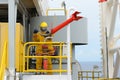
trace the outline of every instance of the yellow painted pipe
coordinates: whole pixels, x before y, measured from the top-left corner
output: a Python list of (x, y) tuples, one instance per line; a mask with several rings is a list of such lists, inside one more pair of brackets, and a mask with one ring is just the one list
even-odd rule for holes
[(39, 70), (33, 69), (35, 70), (24, 70), (24, 72), (67, 72), (67, 70)]

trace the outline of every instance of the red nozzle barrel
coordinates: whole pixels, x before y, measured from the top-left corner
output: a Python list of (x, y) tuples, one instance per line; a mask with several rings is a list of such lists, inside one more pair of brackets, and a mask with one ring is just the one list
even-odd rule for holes
[(55, 33), (67, 25), (73, 21), (73, 19), (71, 18), (61, 24), (52, 29), (51, 32), (53, 35)]
[(71, 18), (70, 18), (62, 23), (51, 30), (51, 34), (54, 34), (55, 33), (66, 26), (67, 25), (75, 20), (78, 20), (84, 17), (78, 16), (77, 15), (77, 14), (81, 13), (77, 11), (73, 13)]
[(99, 3), (102, 3), (108, 1), (106, 0), (99, 0)]

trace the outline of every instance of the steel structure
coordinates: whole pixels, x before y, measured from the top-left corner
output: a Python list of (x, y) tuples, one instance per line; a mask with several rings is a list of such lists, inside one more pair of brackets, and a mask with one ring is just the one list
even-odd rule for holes
[[(52, 80), (50, 79), (55, 80), (67, 80), (65, 79), (70, 80), (72, 80), (71, 63), (71, 56), (70, 52), (71, 48), (70, 46), (71, 42), (70, 37), (70, 26), (69, 24), (67, 35), (67, 42), (68, 46), (67, 47), (67, 51), (66, 55), (68, 59), (66, 65), (67, 63), (67, 74), (65, 75), (40, 75), (34, 76), (36, 75), (30, 76), (31, 75), (28, 76), (24, 75), (26, 73), (21, 73), (17, 72), (15, 68), (16, 68), (15, 63), (15, 53), (16, 55), (15, 49), (16, 45), (15, 47), (16, 41), (15, 42), (16, 31), (15, 33), (16, 29), (16, 22), (19, 22), (24, 25), (25, 32), (23, 33), (28, 35), (24, 35), (24, 41), (30, 41), (26, 39), (28, 38), (26, 37), (29, 37), (29, 33), (30, 23), (29, 21), (31, 17), (40, 16), (40, 15), (43, 16), (47, 15), (46, 12), (48, 8), (48, 6), (43, 5), (47, 3), (47, 0), (34, 0), (30, 2), (31, 6), (30, 4), (29, 6), (27, 2), (30, 0), (4, 0), (0, 1), (0, 10), (1, 8), (1, 4), (4, 5), (5, 3), (6, 12), (5, 16), (8, 16), (8, 21), (7, 19), (7, 18), (4, 18), (3, 22), (7, 20), (9, 24), (8, 33), (8, 39), (9, 37), (8, 44), (9, 42), (8, 47), (8, 54), (9, 60), (8, 65), (9, 63), (8, 68), (8, 74), (7, 77), (9, 78), (5, 80), (16, 80), (22, 77), (18, 74), (22, 74), (23, 75), (22, 79), (23, 80), (28, 80), (29, 78), (29, 76), (32, 78), (30, 78), (31, 80), (35, 79), (36, 80), (40, 78), (43, 80)], [(79, 12), (75, 12), (72, 16), (73, 17), (68, 16), (68, 20), (62, 24), (53, 30), (52, 29), (52, 33), (54, 33), (60, 29), (61, 29), (61, 27), (65, 26), (69, 23), (75, 20), (77, 20), (83, 17), (79, 16), (76, 15), (80, 13)], [(76, 61), (74, 61), (74, 66), (81, 67), (77, 65), (80, 64)], [(75, 53), (75, 46), (74, 44), (72, 48), (73, 50)], [(7, 49), (6, 47), (6, 51), (7, 53)], [(76, 77), (77, 73), (76, 75), (73, 77)], [(27, 77), (28, 78), (23, 78), (25, 77)], [(6, 67), (7, 66), (3, 67), (6, 68)], [(8, 10), (8, 15), (7, 13)], [(1, 11), (0, 13), (2, 14)], [(25, 67), (24, 64), (23, 66)], [(2, 21), (1, 19), (0, 21)], [(49, 57), (48, 55), (47, 57)], [(29, 72), (28, 74), (30, 74)], [(1, 75), (0, 77), (1, 79)], [(75, 59), (75, 56), (74, 57)], [(5, 61), (4, 62), (5, 64)]]
[[(34, 16), (32, 14), (28, 13), (28, 11), (26, 7), (25, 5), (24, 7), (23, 1), (19, 0), (6, 0), (5, 2), (3, 1), (4, 2), (0, 1), (3, 2), (1, 4), (7, 3), (5, 4), (7, 5), (8, 3), (8, 17), (9, 21), (8, 19), (9, 24), (8, 35), (9, 33), (9, 37), (8, 44), (9, 42), (8, 46), (9, 44), (8, 48), (9, 47), (8, 53), (9, 52), (8, 54), (9, 58), (8, 62), (9, 64), (9, 70), (8, 68), (9, 72), (8, 70), (9, 74), (9, 80), (15, 80), (16, 73), (15, 68), (15, 33), (16, 35), (15, 31), (16, 29), (17, 15), (18, 10), (22, 15), (23, 22), (22, 22), (24, 26), (29, 26), (25, 24), (27, 24), (27, 20), (32, 16)], [(39, 9), (41, 8), (36, 8)], [(40, 13), (39, 14), (40, 16)]]
[[(8, 31), (9, 37), (8, 44), (9, 42), (8, 46), (9, 44), (9, 51), (8, 49), (9, 53), (8, 56), (9, 54), (9, 75), (10, 73), (9, 78), (10, 80), (14, 80), (15, 76), (15, 62), (14, 64), (15, 60), (15, 55), (14, 57), (15, 51), (15, 33), (16, 27), (15, 29), (16, 25), (15, 27), (16, 23), (16, 19), (17, 11), (17, 7), (18, 1), (16, 0), (9, 0), (8, 3), (8, 8), (9, 16), (8, 14), (9, 22), (9, 27)], [(12, 16), (14, 17), (11, 17)]]
[[(120, 48), (118, 45), (116, 48), (116, 44), (117, 42), (120, 38), (120, 34), (117, 35), (119, 36), (114, 36), (116, 19), (117, 13), (119, 6), (119, 0), (100, 0), (99, 3), (100, 1), (101, 12), (100, 17), (101, 15), (101, 36), (102, 40), (101, 38), (102, 48), (103, 62), (103, 66), (104, 70), (103, 68), (104, 76), (107, 78), (116, 78), (118, 75), (120, 64)], [(9, 75), (10, 80), (14, 80), (15, 74), (15, 65), (14, 61), (15, 61), (14, 57), (15, 51), (15, 24), (17, 20), (16, 21), (17, 17), (17, 10), (19, 10), (22, 14), (24, 23), (23, 21), (24, 26), (26, 22), (25, 21), (25, 17), (29, 18), (30, 17), (32, 16), (28, 13), (28, 11), (21, 1), (22, 0), (8, 0), (8, 9), (9, 13), (8, 17), (9, 21), (9, 71), (10, 75)], [(37, 6), (41, 4), (40, 0), (34, 0), (35, 5), (37, 8), (37, 12), (35, 12), (39, 15), (46, 15), (46, 14), (41, 8), (41, 6)], [(117, 53), (116, 58), (115, 62), (114, 60), (114, 54)], [(70, 56), (69, 54), (68, 56)], [(68, 42), (69, 44), (69, 41)]]
[[(117, 15), (117, 11), (119, 11), (120, 10), (119, 5), (119, 0), (99, 0), (101, 10), (100, 13), (100, 19), (101, 23), (100, 21), (101, 35), (102, 50), (103, 60), (103, 69), (104, 77), (109, 78), (114, 78), (118, 77), (118, 74), (120, 66), (120, 49), (119, 45), (117, 48), (116, 45), (117, 43), (120, 38), (120, 34), (117, 35), (119, 36), (114, 36), (115, 29), (117, 26), (115, 25), (117, 21), (116, 19)], [(116, 58), (117, 59), (114, 59), (115, 53), (117, 53)]]

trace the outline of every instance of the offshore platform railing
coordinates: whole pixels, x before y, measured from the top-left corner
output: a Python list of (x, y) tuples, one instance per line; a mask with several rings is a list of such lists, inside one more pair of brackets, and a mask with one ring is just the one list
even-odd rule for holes
[[(63, 59), (66, 59), (67, 61), (67, 56), (65, 55), (63, 55), (63, 47), (67, 45), (66, 44), (62, 42), (28, 42), (24, 44), (24, 48), (23, 52), (24, 50), (23, 55), (24, 53), (23, 58), (23, 72), (47, 72), (45, 73), (49, 72), (53, 72), (61, 74), (62, 73), (66, 73), (67, 71), (67, 69), (63, 69), (62, 67), (62, 63)], [(36, 68), (32, 69), (29, 68), (29, 59), (33, 59), (31, 58), (38, 59), (42, 58), (46, 58), (50, 59), (48, 58), (54, 59), (58, 59), (59, 61), (58, 65), (59, 65), (57, 69), (47, 70), (39, 69), (41, 70), (36, 70)], [(35, 47), (39, 45), (49, 45), (47, 46), (52, 45), (53, 47), (57, 47), (58, 49), (58, 55), (50, 56), (51, 55), (46, 56), (42, 56), (32, 55), (29, 54), (32, 47)]]
[(101, 78), (98, 80), (120, 80), (120, 78), (108, 78), (110, 79), (106, 78)]
[(79, 71), (78, 74), (78, 80), (99, 80), (100, 78), (101, 71)]
[(102, 78), (101, 75), (102, 72), (100, 71), (79, 71), (78, 74), (78, 80), (120, 80), (120, 78)]

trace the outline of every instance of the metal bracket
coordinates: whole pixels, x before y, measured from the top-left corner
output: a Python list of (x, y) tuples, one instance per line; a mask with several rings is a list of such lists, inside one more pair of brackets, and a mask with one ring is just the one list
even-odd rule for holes
[(9, 69), (8, 72), (9, 72), (9, 76), (10, 76), (14, 77), (15, 75), (15, 69)]

